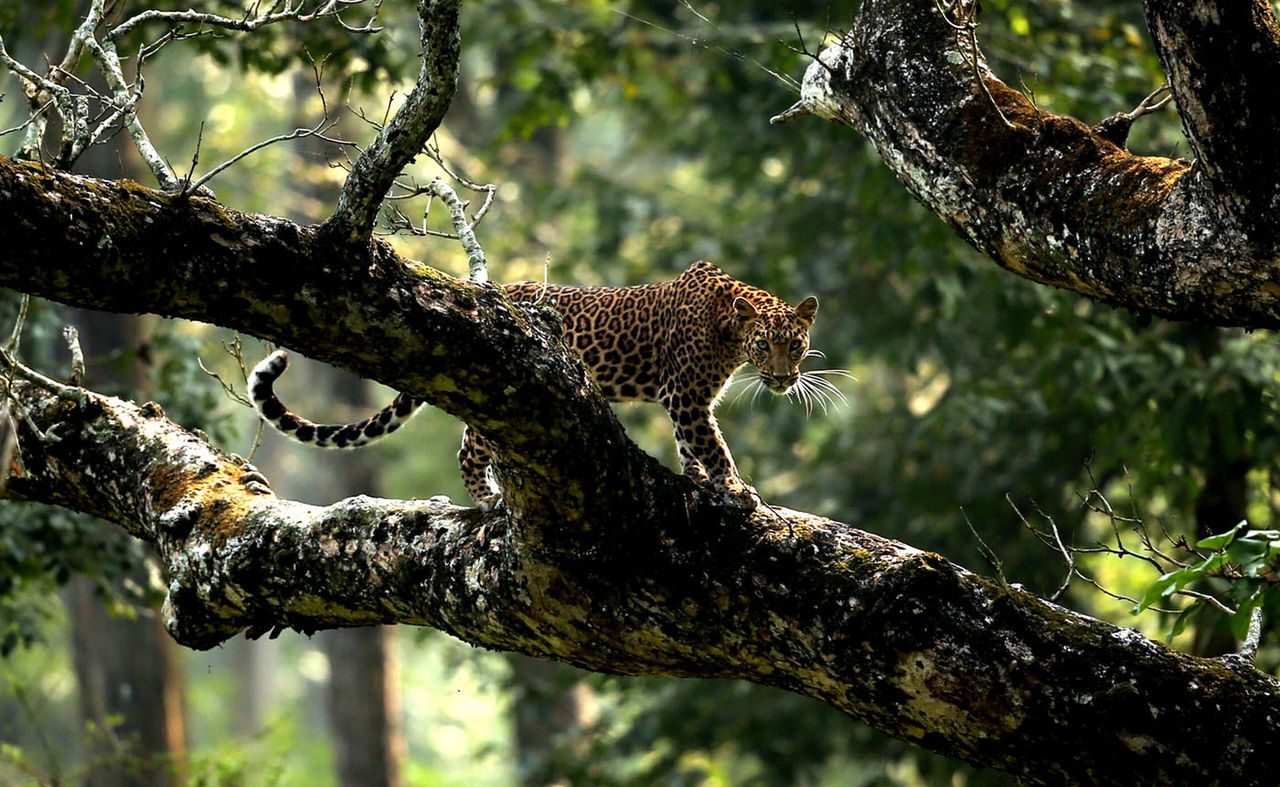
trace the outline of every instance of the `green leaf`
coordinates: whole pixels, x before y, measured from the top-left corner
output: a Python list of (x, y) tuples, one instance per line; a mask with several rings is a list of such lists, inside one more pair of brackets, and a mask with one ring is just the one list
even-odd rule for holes
[(1207, 606), (1205, 602), (1197, 600), (1183, 609), (1179, 613), (1175, 619), (1167, 638), (1169, 641), (1181, 634), (1194, 616)]
[(1234, 637), (1238, 640), (1242, 640), (1247, 636), (1250, 617), (1252, 612), (1261, 602), (1261, 595), (1257, 595), (1240, 604), (1236, 612), (1229, 619), (1230, 628)]
[(1197, 542), (1196, 547), (1202, 549), (1219, 550), (1231, 543), (1240, 530), (1247, 526), (1247, 520), (1242, 520), (1230, 530), (1222, 533), (1207, 537)]
[(1230, 561), (1239, 564), (1249, 576), (1255, 576), (1261, 568), (1265, 567), (1265, 559), (1268, 552), (1268, 542), (1241, 537), (1235, 540), (1226, 548), (1225, 553)]
[(1166, 596), (1186, 582), (1182, 580), (1182, 575), (1186, 573), (1188, 569), (1181, 569), (1162, 575), (1149, 586), (1146, 592), (1132, 610), (1132, 614), (1136, 614), (1149, 607), (1157, 601)]

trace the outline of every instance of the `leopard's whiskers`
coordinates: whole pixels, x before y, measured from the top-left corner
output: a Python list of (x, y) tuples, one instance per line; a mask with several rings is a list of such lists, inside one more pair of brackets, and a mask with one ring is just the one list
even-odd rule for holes
[[(828, 379), (817, 372), (802, 372), (799, 380), (813, 391), (818, 392), (832, 399), (838, 399), (842, 405), (847, 406), (849, 402), (841, 390)], [(827, 371), (839, 371), (837, 370), (823, 370)]]
[[(850, 372), (838, 369), (802, 370), (796, 382), (787, 393), (789, 399), (794, 392), (796, 399), (805, 405), (806, 417), (811, 416), (815, 405), (826, 415), (833, 408), (848, 406), (848, 399), (836, 385), (826, 378), (830, 376), (835, 376), (856, 379)], [(812, 349), (807, 355), (821, 354)]]
[(750, 392), (754, 389), (755, 392), (750, 400), (753, 404), (755, 399), (763, 385), (761, 378), (756, 374), (746, 374), (733, 376), (726, 386), (726, 390), (743, 383), (747, 383), (729, 402), (729, 407), (733, 407), (746, 393)]

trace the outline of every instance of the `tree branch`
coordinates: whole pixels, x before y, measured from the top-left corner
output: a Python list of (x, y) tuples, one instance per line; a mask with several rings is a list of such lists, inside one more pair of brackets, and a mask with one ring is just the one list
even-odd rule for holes
[[(806, 72), (799, 106), (809, 113), (840, 122), (866, 135), (910, 191), (973, 245), (1015, 274), (1137, 311), (1171, 318), (1249, 327), (1280, 326), (1280, 281), (1275, 260), (1280, 257), (1273, 232), (1252, 232), (1257, 222), (1274, 223), (1275, 207), (1253, 192), (1227, 192), (1234, 184), (1186, 161), (1133, 155), (1079, 121), (1044, 112), (992, 75), (980, 53), (945, 18), (933, 0), (871, 0), (862, 5), (854, 28), (840, 43), (825, 50)], [(1225, 202), (1253, 211), (1254, 223), (1243, 223), (1218, 208)], [(1256, 147), (1268, 146), (1273, 125), (1253, 129)], [(1236, 115), (1211, 115), (1215, 127), (1236, 122)], [(1268, 164), (1258, 179), (1275, 179), (1280, 168)], [(1171, 73), (1180, 105), (1185, 89)], [(1257, 156), (1280, 156), (1271, 147)], [(1272, 71), (1258, 71), (1257, 78), (1268, 79)]]
[(1267, 0), (1243, 0), (1222, 4), (1190, 4), (1168, 0), (1145, 0), (1144, 7), (1156, 50), (1167, 73), (1188, 140), (1222, 210), (1250, 236), (1274, 245), (1280, 238), (1280, 226), (1275, 219), (1280, 210), (1280, 150), (1274, 142), (1280, 134), (1280, 95), (1276, 88), (1276, 75), (1280, 70), (1280, 28)]
[[(325, 242), (317, 230), (274, 217), (236, 212), (206, 198), (164, 194), (124, 181), (102, 182), (0, 157), (0, 284), (77, 306), (124, 312), (146, 312), (210, 322), (264, 338), (411, 393), (478, 428), (493, 446), (507, 503), (518, 512), (538, 510), (565, 528), (606, 521), (591, 514), (598, 501), (617, 498), (620, 490), (631, 490), (630, 505), (642, 512), (651, 506), (650, 494), (681, 495), (685, 485), (628, 441), (607, 403), (594, 393), (585, 369), (558, 338), (551, 311), (515, 309), (498, 287), (461, 281), (400, 257), (385, 242), (374, 240), (355, 250)], [(640, 475), (664, 478), (657, 486), (638, 483)]]
[(423, 60), (417, 83), (393, 117), (380, 131), (377, 137), (357, 158), (345, 182), (334, 212), (323, 229), (327, 235), (345, 243), (359, 243), (370, 236), (382, 202), (401, 170), (421, 152), (443, 119), (457, 86), (460, 51), (459, 0), (419, 0), (418, 5)]
[(440, 498), (415, 502), (354, 498), (323, 508), (278, 499), (244, 461), (225, 456), (163, 417), (156, 405), (139, 406), (60, 384), (18, 368), (12, 390), (32, 425), (20, 423), (19, 454), (8, 494), (22, 499), (59, 504), (111, 519), (156, 548), (169, 578), (164, 620), (173, 636), (188, 647), (209, 648), (247, 628), (252, 636), (285, 627), (306, 631), (378, 623), (436, 626), (478, 646), (525, 652), (611, 673), (740, 678), (818, 698), (896, 737), (1039, 783), (1245, 783), (1280, 766), (1273, 725), (1264, 722), (1280, 713), (1280, 685), (1254, 669), (1177, 653), (1126, 630), (1086, 618), (956, 567), (940, 557), (795, 510), (725, 518), (720, 509), (675, 500), (646, 513), (646, 527), (546, 529), (536, 544), (505, 514), (461, 509)]

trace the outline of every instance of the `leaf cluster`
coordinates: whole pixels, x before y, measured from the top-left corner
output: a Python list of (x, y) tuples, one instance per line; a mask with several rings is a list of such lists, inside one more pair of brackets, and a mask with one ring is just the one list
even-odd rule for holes
[[(1176, 594), (1215, 578), (1226, 584), (1225, 597), (1236, 605), (1228, 617), (1233, 636), (1244, 641), (1253, 612), (1260, 608), (1272, 619), (1280, 609), (1280, 582), (1276, 572), (1280, 564), (1280, 530), (1270, 529), (1258, 530), (1249, 528), (1247, 521), (1241, 521), (1231, 529), (1200, 540), (1195, 545), (1195, 549), (1209, 551), (1197, 561), (1161, 575), (1151, 584), (1134, 608), (1135, 614)], [(1192, 603), (1182, 609), (1173, 624), (1170, 637), (1180, 634), (1194, 615), (1211, 603), (1206, 599), (1196, 596)]]

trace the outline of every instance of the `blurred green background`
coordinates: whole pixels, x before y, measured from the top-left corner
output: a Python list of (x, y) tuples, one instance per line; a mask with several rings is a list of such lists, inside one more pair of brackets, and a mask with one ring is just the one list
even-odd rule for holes
[[(981, 257), (911, 199), (863, 138), (813, 118), (774, 128), (767, 119), (790, 104), (809, 50), (851, 23), (856, 3), (475, 1), (463, 4), (463, 83), (438, 138), (444, 157), (473, 181), (499, 184), (497, 202), (478, 230), (494, 279), (623, 284), (669, 279), (700, 258), (794, 302), (811, 293), (822, 299), (812, 345), (858, 379), (840, 383), (850, 406), (808, 415), (795, 403), (769, 397), (722, 406), (718, 414), (741, 471), (769, 501), (821, 514), (934, 551), (979, 572), (992, 573), (965, 518), (994, 550), (1008, 579), (1047, 595), (1063, 581), (1063, 559), (1031, 535), (1010, 502), (1041, 528), (1050, 520), (1077, 546), (1112, 538), (1115, 523), (1136, 550), (1129, 517), (1187, 537), (1226, 530), (1240, 520), (1274, 527), (1279, 352), (1269, 335), (1160, 322), (1143, 325), (1130, 314), (1018, 279)], [(207, 653), (182, 652), (153, 630), (162, 583), (140, 548), (112, 526), (57, 511), (0, 502), (0, 784), (87, 783), (511, 785), (865, 785), (1006, 784), (1010, 780), (891, 741), (811, 700), (736, 682), (613, 678), (478, 650), (431, 631), (364, 632), (359, 656), (328, 634), (233, 642)], [(385, 3), (380, 37), (353, 36), (332, 25), (267, 28), (261, 35), (202, 38), (172, 45), (149, 68), (141, 115), (157, 146), (180, 173), (188, 170), (199, 140), (197, 175), (260, 139), (314, 124), (323, 113), (309, 59), (323, 63), (321, 82), (340, 136), (367, 141), (372, 132), (353, 110), (380, 118), (416, 75), (417, 32), (410, 2)], [(1046, 109), (1092, 122), (1130, 108), (1163, 82), (1137, 3), (985, 1), (980, 36), (995, 71)], [(198, 363), (242, 386), (229, 333), (211, 326), (92, 314), (36, 301), (23, 345), (26, 360), (53, 374), (66, 367), (59, 327), (77, 324), (90, 362), (87, 386), (160, 402), (175, 421), (206, 430), (222, 448), (248, 456), (257, 443), (254, 413), (232, 401)], [(429, 411), (393, 439), (360, 452), (326, 455), (264, 434), (254, 458), (281, 494), (323, 504), (355, 493), (466, 500), (453, 460), (461, 424)], [(209, 184), (226, 205), (314, 222), (325, 218), (343, 178), (344, 152), (310, 138), (261, 150)], [(354, 420), (393, 394), (317, 364), (296, 364), (279, 388), (290, 405), (321, 421)], [(0, 7), (0, 32), (12, 54), (34, 66), (60, 56), (81, 2), (20, 0)], [(1061, 602), (1159, 638), (1170, 620), (1075, 581)], [(1137, 122), (1129, 146), (1144, 155), (1189, 156), (1173, 108)], [(1149, 563), (1096, 556), (1083, 569), (1110, 591), (1135, 596), (1159, 574)], [(77, 171), (151, 182), (123, 133), (84, 157)], [(629, 434), (675, 467), (669, 421), (658, 407), (620, 407)], [(453, 240), (395, 237), (401, 252), (462, 276), (466, 258)], [(1220, 615), (1201, 613), (1174, 646), (1212, 655), (1233, 648)], [(0, 128), (23, 122), (21, 87), (5, 73)], [(164, 677), (148, 701), (119, 675)], [(0, 290), (0, 331), (11, 326), (18, 297)], [(1280, 655), (1268, 632), (1259, 665), (1274, 674)], [(269, 349), (243, 336), (249, 365)], [(422, 182), (438, 173), (425, 159), (409, 171)], [(357, 760), (382, 750), (383, 770)], [(1099, 515), (1100, 496), (1124, 518)], [(17, 134), (0, 138), (3, 153), (17, 149)], [(133, 714), (164, 721), (147, 732)], [(235, 14), (240, 4), (201, 3)]]

